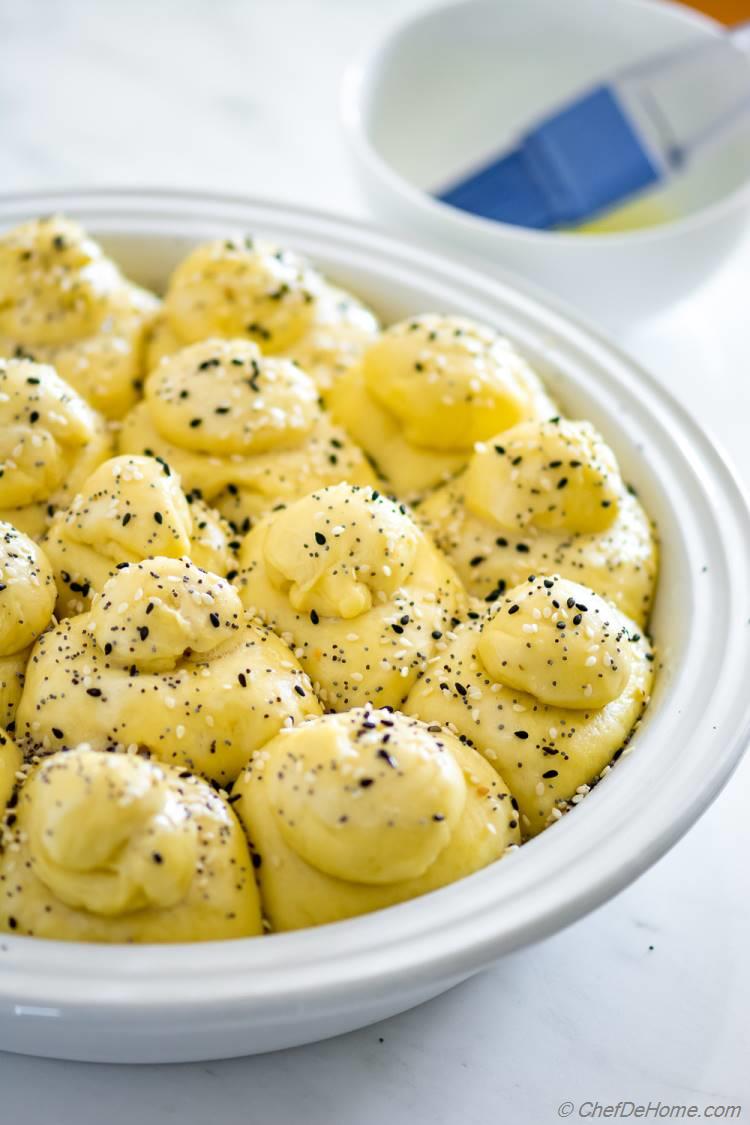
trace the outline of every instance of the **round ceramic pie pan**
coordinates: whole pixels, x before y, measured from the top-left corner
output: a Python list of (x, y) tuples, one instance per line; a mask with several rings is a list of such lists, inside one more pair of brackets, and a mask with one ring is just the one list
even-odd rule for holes
[(182, 1061), (235, 1056), (303, 1043), (362, 1026), (430, 998), (510, 951), (566, 926), (622, 889), (670, 848), (714, 799), (737, 765), (750, 733), (750, 703), (746, 678), (750, 657), (750, 520), (746, 500), (721, 455), (679, 402), (604, 338), (549, 300), (512, 279), (489, 279), (449, 260), (410, 247), (370, 227), (303, 209), (237, 198), (159, 191), (91, 191), (0, 197), (0, 228), (46, 213), (63, 211), (86, 226), (139, 282), (161, 289), (173, 265), (197, 241), (241, 231), (263, 232), (311, 257), (331, 278), (360, 295), (388, 321), (430, 310), (457, 313), (489, 323), (510, 336), (546, 378), (570, 415), (589, 419), (601, 429), (660, 529), (662, 569), (652, 628), (660, 665), (654, 697), (628, 753), (572, 813), (503, 861), (435, 893), (364, 917), (294, 933), (220, 943), (150, 946), (83, 945), (2, 935), (0, 942), (0, 1049), (89, 1061)]

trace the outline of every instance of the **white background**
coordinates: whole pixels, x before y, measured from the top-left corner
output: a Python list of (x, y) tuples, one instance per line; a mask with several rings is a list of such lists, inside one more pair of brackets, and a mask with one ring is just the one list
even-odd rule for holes
[[(516, 955), (423, 1008), (337, 1040), (267, 1056), (201, 1065), (124, 1068), (70, 1064), (0, 1054), (0, 1122), (30, 1125), (144, 1125), (253, 1122), (379, 1125), (505, 1122), (536, 1125), (558, 1120), (558, 1104), (628, 1100), (706, 1105), (745, 1102), (742, 1120), (750, 1118), (750, 910), (748, 886), (750, 764), (746, 762), (713, 808), (672, 853), (620, 897), (560, 935)], [(0, 0), (0, 190), (98, 184), (209, 188), (288, 199), (347, 214), (367, 214), (351, 177), (336, 119), (338, 76), (349, 58), (422, 0), (108, 0)], [(749, 300), (750, 246), (744, 245), (725, 269), (684, 305), (620, 338), (682, 398), (726, 448), (746, 482), (750, 481)]]

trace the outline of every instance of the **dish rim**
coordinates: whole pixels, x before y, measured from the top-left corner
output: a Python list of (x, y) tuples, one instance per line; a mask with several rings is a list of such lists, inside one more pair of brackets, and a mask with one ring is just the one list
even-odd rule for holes
[[(691, 790), (686, 776), (657, 797), (649, 793), (651, 817), (613, 820), (601, 838), (602, 815), (589, 800), (554, 828), (559, 849), (544, 845), (548, 832), (500, 863), (421, 898), (345, 922), (262, 939), (146, 946), (98, 945), (0, 935), (0, 1004), (57, 1005), (75, 1009), (177, 1011), (187, 1008), (232, 1010), (252, 1003), (258, 1013), (292, 1002), (308, 1004), (324, 994), (332, 1002), (373, 987), (470, 974), (509, 950), (557, 931), (615, 894), (666, 852), (713, 801), (739, 762), (750, 734), (750, 701), (741, 698), (750, 647), (750, 513), (744, 490), (723, 455), (677, 400), (657, 380), (556, 299), (509, 275), (493, 276), (412, 245), (363, 222), (289, 204), (211, 192), (111, 187), (0, 194), (0, 227), (44, 211), (64, 210), (101, 234), (103, 218), (136, 234), (157, 234), (165, 205), (175, 222), (203, 229), (211, 223), (307, 228), (307, 237), (338, 240), (339, 253), (376, 254), (374, 273), (403, 270), (462, 291), (467, 301), (497, 306), (580, 355), (671, 442), (684, 445), (683, 468), (696, 491), (693, 504), (706, 520), (703, 546), (724, 570), (723, 603), (728, 611), (733, 590), (745, 611), (727, 615), (729, 631), (719, 648), (735, 657), (735, 685), (719, 682), (715, 689), (727, 709), (713, 729), (712, 744), (696, 754), (695, 743), (707, 724), (693, 723), (691, 773), (698, 764), (701, 784)], [(574, 879), (564, 862), (571, 853), (579, 865)], [(503, 896), (489, 891), (500, 879), (510, 886)], [(582, 853), (581, 844), (588, 842), (609, 844)], [(611, 858), (614, 839), (620, 858)]]

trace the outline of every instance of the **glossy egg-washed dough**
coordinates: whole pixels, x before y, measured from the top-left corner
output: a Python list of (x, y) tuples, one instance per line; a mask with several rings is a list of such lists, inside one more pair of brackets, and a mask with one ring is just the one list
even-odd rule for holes
[(239, 583), (244, 604), (288, 640), (328, 709), (338, 711), (371, 702), (378, 706), (399, 706), (424, 668), (441, 635), (459, 620), (465, 609), (465, 592), (452, 568), (403, 508), (374, 490), (343, 484), (315, 493), (264, 519), (248, 534), (241, 548)]
[(358, 359), (364, 346), (374, 338), (378, 329), (377, 319), (360, 301), (326, 281), (305, 259), (290, 251), (263, 240), (248, 237), (214, 241), (199, 246), (178, 265), (169, 282), (162, 312), (152, 327), (147, 352), (149, 366), (153, 368), (164, 355), (170, 355), (185, 346), (213, 337), (250, 340), (266, 354), (284, 355), (297, 361), (315, 380), (320, 389), (326, 388)]
[(5, 359), (0, 356), (0, 519), (8, 521), (34, 538), (41, 536), (55, 510), (68, 504), (85, 477), (112, 453), (112, 439), (104, 419), (49, 366), (24, 359)]
[(136, 400), (143, 372), (145, 332), (160, 305), (156, 297), (125, 279), (114, 262), (75, 222), (56, 216), (23, 224), (0, 237), (0, 355), (31, 357), (54, 366), (60, 376), (72, 385), (92, 406), (110, 418), (120, 418)]
[(235, 809), (245, 826), (256, 861), (264, 909), (274, 929), (289, 930), (340, 920), (412, 898), (456, 880), (502, 857), (507, 848), (520, 842), (518, 807), (498, 774), (477, 752), (449, 733), (398, 713), (367, 707), (316, 718), (281, 733), (256, 754), (234, 787)]
[(497, 768), (519, 804), (523, 835), (536, 835), (571, 801), (586, 791), (624, 745), (648, 701), (653, 677), (651, 648), (637, 626), (610, 603), (579, 584), (557, 576), (530, 576), (477, 619), (460, 626), (441, 652), (434, 656), (405, 703), (405, 711), (422, 719), (447, 724)]
[(39, 638), (27, 665), (24, 688), (16, 716), (16, 734), (43, 750), (58, 750), (84, 741), (97, 750), (132, 748), (146, 751), (160, 761), (192, 770), (223, 784), (233, 780), (257, 750), (285, 725), (321, 711), (306, 674), (283, 641), (247, 616), (237, 591), (228, 581), (204, 571), (186, 559), (158, 558), (122, 566), (105, 584), (89, 611), (65, 620)]
[[(44, 552), (27, 536), (5, 521), (0, 521), (0, 729), (13, 724), (23, 687), (25, 671), (32, 644), (50, 623), (55, 605), (56, 589), (52, 567)], [(0, 810), (4, 805), (0, 799)]]
[(325, 398), (333, 416), (370, 456), (384, 482), (402, 499), (413, 500), (465, 467), (475, 444), (525, 419), (553, 417), (559, 410), (547, 395), (539, 379), (507, 340), (488, 328), (459, 317), (445, 317), (432, 314), (410, 318), (390, 327), (364, 351), (361, 361), (333, 384)]
[(421, 895), (497, 860), (576, 805), (625, 749), (651, 692), (654, 656), (645, 634), (659, 561), (653, 528), (605, 442), (588, 422), (568, 420), (513, 345), (490, 328), (459, 317), (425, 313), (380, 331), (375, 315), (295, 254), (257, 239), (220, 240), (198, 246), (173, 272), (163, 303), (132, 284), (76, 224), (53, 217), (0, 236), (0, 932), (102, 942), (164, 942), (239, 937), (336, 921)]
[[(205, 781), (177, 769), (132, 755), (103, 753), (83, 746), (43, 758), (19, 785), (11, 823), (0, 828), (0, 916), (4, 928), (18, 934), (67, 940), (107, 942), (162, 942), (203, 941), (251, 936), (262, 933), (261, 911), (247, 840), (229, 804)], [(0, 745), (0, 762), (6, 749)]]
[(428, 496), (418, 510), (418, 520), (452, 562), (470, 593), (490, 603), (530, 573), (563, 575), (598, 591), (641, 625), (648, 621), (657, 571), (657, 550), (652, 524), (632, 490), (624, 483), (613, 453), (590, 423), (559, 419), (522, 423), (477, 446), (466, 471)]
[(92, 597), (123, 562), (136, 562), (155, 556), (178, 558), (186, 556), (199, 566), (219, 575), (227, 575), (235, 566), (230, 528), (220, 516), (198, 499), (187, 502), (179, 477), (165, 461), (149, 457), (125, 455), (107, 460), (84, 482), (70, 506), (56, 514), (44, 539), (44, 549), (54, 569), (58, 589), (57, 616), (68, 617), (82, 612), (90, 607)]
[(252, 341), (212, 339), (190, 346), (161, 362), (146, 379), (144, 400), (124, 419), (119, 441), (122, 452), (157, 454), (179, 472), (185, 491), (201, 497), (219, 510), (238, 529), (246, 531), (255, 519), (278, 504), (289, 502), (315, 488), (345, 480), (355, 483), (375, 483), (374, 474), (363, 454), (321, 409), (317, 389), (311, 377), (289, 359), (263, 356)]

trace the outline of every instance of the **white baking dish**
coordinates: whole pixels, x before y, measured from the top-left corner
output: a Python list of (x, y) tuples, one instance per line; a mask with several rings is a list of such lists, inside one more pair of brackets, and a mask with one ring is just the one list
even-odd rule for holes
[(371, 228), (304, 210), (236, 199), (166, 192), (93, 191), (0, 198), (0, 227), (61, 209), (99, 235), (133, 277), (160, 287), (173, 264), (194, 241), (240, 229), (265, 232), (307, 254), (335, 279), (360, 294), (388, 320), (427, 310), (455, 311), (490, 323), (507, 333), (545, 374), (571, 414), (592, 419), (604, 432), (660, 528), (664, 557), (653, 628), (663, 666), (651, 706), (627, 756), (573, 813), (500, 864), (426, 897), (362, 918), (314, 930), (225, 943), (137, 947), (77, 945), (2, 935), (0, 939), (0, 1049), (75, 1059), (121, 1061), (183, 1061), (260, 1052), (333, 1035), (418, 1004), (512, 949), (552, 933), (615, 894), (664, 853), (712, 802), (738, 762), (750, 731), (747, 673), (750, 653), (750, 522), (747, 505), (722, 457), (676, 400), (600, 336), (514, 281), (492, 280), (399, 242)]

